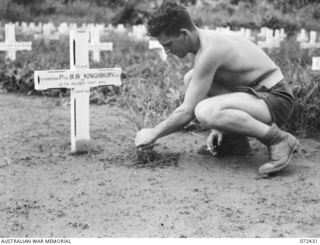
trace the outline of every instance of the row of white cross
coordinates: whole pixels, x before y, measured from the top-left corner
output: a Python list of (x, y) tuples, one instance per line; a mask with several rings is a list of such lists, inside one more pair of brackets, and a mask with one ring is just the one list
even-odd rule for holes
[[(110, 24), (106, 27), (104, 24), (84, 23), (80, 27), (75, 23), (62, 23), (57, 27), (51, 22), (43, 24), (41, 23), (36, 24), (32, 22), (30, 23), (22, 22), (21, 24), (15, 23), (16, 28), (27, 34), (34, 33), (35, 38), (58, 39), (60, 35), (69, 35), (70, 30), (81, 29), (98, 29), (102, 32), (109, 32), (111, 31), (124, 34), (127, 33), (131, 37), (135, 39), (142, 40), (148, 39), (146, 29), (144, 25), (136, 25), (132, 26), (132, 32), (129, 32), (123, 24), (119, 24), (115, 27)], [(269, 48), (278, 47), (280, 46), (280, 42), (284, 40), (287, 36), (283, 28), (274, 30), (270, 29), (266, 27), (262, 27), (259, 32), (256, 36), (252, 35), (253, 31), (247, 28), (241, 28), (237, 31), (238, 30), (232, 31), (251, 40), (251, 41), (255, 41), (257, 37), (265, 38), (265, 41), (258, 41), (257, 44), (262, 47)], [(302, 29), (298, 35), (297, 41), (301, 42), (301, 47), (306, 49), (309, 45), (313, 46), (316, 41), (316, 37), (317, 33), (314, 31), (310, 31), (310, 38), (309, 38), (305, 29)], [(217, 27), (216, 30), (219, 31), (231, 31), (230, 27)], [(209, 27), (205, 25), (204, 29), (209, 29)], [(310, 44), (305, 44), (309, 41), (310, 39)]]
[[(37, 26), (34, 22), (29, 23), (23, 22), (20, 25), (18, 22), (14, 24), (12, 23), (9, 24), (15, 25), (16, 29), (23, 33), (27, 35), (34, 35), (35, 39), (39, 39), (42, 38), (54, 40), (59, 39), (59, 37), (65, 35), (69, 35), (71, 30), (82, 29), (98, 29), (102, 32), (114, 32), (122, 34), (126, 33), (135, 39), (143, 39), (147, 38), (146, 33), (146, 29), (144, 25), (136, 25), (132, 26), (132, 32), (128, 32), (128, 31), (123, 24), (119, 24), (115, 27), (109, 23), (108, 27), (103, 24), (85, 23), (80, 26), (77, 25), (77, 23), (61, 23), (57, 28), (52, 22), (41, 24), (43, 23), (38, 23)], [(0, 23), (0, 30), (1, 28), (1, 21)]]
[[(14, 24), (6, 24), (5, 27), (5, 38), (6, 36), (5, 42), (1, 43), (0, 44), (0, 51), (6, 51), (6, 58), (13, 60), (17, 59), (16, 58), (16, 53), (17, 51), (28, 50), (30, 51), (32, 46), (32, 42), (17, 42), (15, 36), (15, 28)], [(100, 62), (100, 51), (104, 50), (105, 51), (109, 51), (113, 50), (113, 43), (111, 42), (106, 42), (104, 43), (100, 42), (100, 33), (99, 29), (95, 28), (91, 28), (89, 34), (90, 32), (90, 35), (89, 50), (93, 52), (93, 60), (97, 62)]]
[[(111, 25), (106, 28), (101, 24), (83, 24), (81, 29), (86, 29), (90, 30), (91, 37), (90, 39), (91, 45), (88, 49), (93, 51), (93, 60), (100, 63), (100, 51), (111, 51), (113, 47), (111, 42), (105, 43), (100, 43), (100, 34), (105, 31), (109, 32), (114, 31), (122, 34), (127, 33), (132, 38), (139, 41), (145, 41), (149, 40), (149, 49), (157, 49), (161, 59), (165, 61), (167, 58), (165, 51), (158, 41), (154, 40), (150, 40), (146, 34), (145, 26), (142, 25), (132, 26), (132, 32), (128, 33), (124, 25), (120, 24), (115, 28)], [(283, 29), (278, 29), (274, 30), (264, 27), (263, 26), (257, 36), (266, 40), (262, 41), (257, 41), (257, 45), (263, 48), (279, 48), (281, 43), (287, 37)], [(16, 24), (5, 24), (6, 40), (6, 44), (2, 43), (0, 50), (4, 51), (8, 51), (7, 57), (14, 60), (15, 58), (15, 53), (14, 49), (19, 50), (25, 49), (30, 51), (30, 42), (26, 43), (19, 43), (15, 42), (14, 31)], [(40, 39), (40, 38), (52, 40), (58, 40), (61, 33), (62, 34), (68, 35), (71, 30), (75, 30), (78, 26), (74, 24), (61, 23), (57, 32), (55, 27), (52, 23), (42, 24), (43, 34), (39, 33), (34, 34), (35, 39)], [(300, 42), (300, 46), (302, 49), (309, 48), (320, 48), (320, 42), (317, 42), (317, 32), (313, 31), (310, 31), (310, 39), (303, 28), (297, 36), (297, 41)], [(252, 35), (251, 29), (242, 28), (238, 31), (233, 31), (236, 33), (252, 41), (256, 41), (256, 37)], [(231, 32), (229, 27), (225, 28), (219, 27), (215, 30), (223, 32)], [(38, 27), (33, 24), (29, 24), (29, 29)]]
[[(128, 35), (136, 39), (147, 39), (146, 33), (146, 29), (144, 25), (136, 25), (132, 26), (132, 32), (129, 32), (123, 24), (119, 24), (115, 27), (110, 24), (106, 27), (104, 24), (84, 23), (80, 26), (77, 25), (77, 23), (62, 23), (57, 27), (51, 22), (43, 24), (41, 23), (36, 24), (32, 22), (27, 24), (26, 22), (18, 23), (18, 22), (14, 24), (16, 28), (27, 34), (31, 34), (34, 33), (36, 39), (42, 37), (55, 39), (61, 35), (69, 35), (70, 30), (81, 29), (87, 29), (98, 28), (101, 32), (105, 31), (108, 32), (112, 31), (120, 33), (128, 33)], [(283, 41), (286, 36), (286, 34), (283, 28), (274, 30), (270, 29), (266, 27), (262, 27), (259, 32), (257, 36), (267, 39), (261, 43), (261, 47), (266, 45), (264, 44), (271, 44), (266, 46), (269, 47), (273, 46), (278, 48), (279, 42)], [(252, 41), (256, 41), (256, 36), (252, 36), (253, 30), (246, 28), (240, 28), (240, 30), (233, 31), (251, 40)], [(308, 37), (306, 32), (303, 28), (297, 37), (300, 42), (307, 42), (309, 38)], [(216, 31), (231, 31), (230, 27), (216, 27)], [(310, 38), (312, 40), (314, 31), (310, 31)], [(209, 27), (205, 25), (204, 29), (209, 29)]]
[[(90, 35), (88, 30), (70, 30), (70, 69), (66, 70), (35, 71), (34, 76), (34, 85), (36, 90), (44, 90), (54, 88), (66, 88), (70, 89), (71, 98), (70, 101), (71, 106), (70, 110), (71, 126), (71, 153), (89, 152), (91, 147), (90, 143), (89, 116), (90, 88), (102, 85), (113, 85), (117, 86), (121, 85), (121, 68), (111, 68), (89, 69), (89, 50), (96, 51), (100, 51), (103, 45), (105, 49), (112, 49), (112, 43), (100, 43), (99, 36), (99, 30), (95, 28), (96, 32), (91, 30)], [(21, 43), (15, 41), (14, 27), (6, 26), (6, 43), (0, 43), (0, 49), (8, 52), (10, 58), (15, 58), (15, 50), (19, 50), (23, 49), (31, 50), (31, 42)], [(150, 40), (149, 44), (149, 48), (162, 48), (158, 42)], [(316, 68), (320, 68), (320, 62), (319, 60)], [(94, 56), (101, 57), (97, 52)], [(161, 58), (166, 59), (165, 55)]]
[[(31, 50), (31, 42), (16, 42), (15, 37), (15, 30), (16, 24), (5, 24), (5, 31), (6, 39), (4, 43), (0, 43), (0, 51), (7, 51), (6, 57), (12, 60), (16, 60), (16, 51), (25, 50)], [(100, 62), (100, 51), (113, 51), (113, 42), (100, 43), (100, 34), (104, 29), (104, 25), (84, 24), (83, 27), (90, 30), (90, 39), (89, 50), (93, 52), (93, 61)], [(265, 41), (258, 41), (257, 44), (263, 48), (275, 48), (280, 47), (280, 42), (284, 40), (286, 36), (284, 29), (277, 30), (273, 30), (263, 27), (257, 37), (265, 37)], [(317, 42), (317, 32), (313, 31), (310, 31), (310, 39), (303, 28), (298, 35), (297, 40), (300, 44), (300, 49), (320, 48), (320, 42)], [(51, 23), (43, 25), (44, 34), (36, 34), (35, 38), (39, 38), (60, 39), (58, 34), (51, 31), (56, 27)], [(137, 40), (148, 40), (145, 28), (142, 24), (137, 26), (133, 26), (133, 32), (128, 34), (128, 35)], [(149, 40), (149, 49), (157, 49), (161, 60), (166, 61), (167, 55), (164, 49), (157, 40)], [(241, 28), (237, 33), (253, 41), (255, 40), (255, 37), (251, 35), (251, 30), (249, 29)], [(67, 25), (67, 23), (62, 23), (59, 27), (59, 31), (66, 34), (70, 28), (77, 28), (76, 24)], [(320, 57), (312, 57), (312, 70), (320, 70)], [(117, 32), (122, 33), (127, 32), (123, 25), (119, 25), (116, 29)], [(227, 32), (231, 32), (230, 28), (217, 28), (216, 31)], [(30, 24), (28, 28), (36, 28), (36, 26)], [(107, 29), (109, 30), (114, 29), (110, 24)]]

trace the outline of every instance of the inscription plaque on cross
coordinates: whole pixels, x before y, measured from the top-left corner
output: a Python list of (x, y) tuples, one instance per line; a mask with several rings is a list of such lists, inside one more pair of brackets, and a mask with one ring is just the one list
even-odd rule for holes
[(71, 94), (70, 98), (71, 110), (71, 153), (77, 153), (88, 152), (91, 147), (90, 143), (89, 120), (89, 107), (90, 87), (94, 87), (102, 85), (121, 85), (121, 68), (111, 68), (89, 69), (89, 55), (88, 51), (89, 34), (87, 30), (72, 30), (70, 33), (70, 70), (55, 70), (35, 71), (34, 76), (35, 90), (44, 90), (52, 88), (69, 88)]
[(5, 37), (6, 39), (4, 43), (0, 43), (0, 51), (6, 51), (6, 58), (8, 58), (12, 60), (15, 60), (16, 58), (16, 53), (17, 51), (28, 50), (30, 51), (32, 46), (32, 42), (17, 42), (15, 38), (15, 24), (6, 24), (5, 27)]

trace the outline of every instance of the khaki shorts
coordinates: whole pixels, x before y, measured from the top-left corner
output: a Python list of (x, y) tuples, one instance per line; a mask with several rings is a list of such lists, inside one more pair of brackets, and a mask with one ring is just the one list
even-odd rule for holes
[(286, 80), (283, 79), (275, 85), (269, 89), (263, 86), (259, 89), (255, 89), (250, 87), (242, 87), (237, 91), (242, 92), (246, 92), (252, 94), (265, 101), (269, 109), (272, 118), (272, 122), (277, 124), (279, 128), (280, 127), (284, 126), (289, 119), (292, 113), (294, 106), (294, 98), (291, 89), (288, 84)]

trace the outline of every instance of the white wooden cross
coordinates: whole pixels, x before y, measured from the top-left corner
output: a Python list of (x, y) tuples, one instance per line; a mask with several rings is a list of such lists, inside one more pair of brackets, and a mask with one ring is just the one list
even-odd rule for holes
[(50, 40), (59, 40), (60, 36), (59, 32), (56, 32), (56, 30), (55, 26), (51, 23), (46, 23), (48, 24), (43, 24), (43, 30), (42, 28), (43, 34), (37, 34), (39, 33), (34, 34), (34, 38), (37, 39), (44, 39), (47, 43)]
[(308, 42), (309, 39), (306, 33), (306, 30), (305, 29), (301, 29), (299, 34), (297, 36), (297, 41), (300, 43)]
[(149, 49), (157, 49), (160, 56), (161, 60), (166, 61), (167, 59), (167, 55), (164, 48), (163, 47), (159, 42), (160, 41), (154, 40), (149, 40)]
[(15, 24), (6, 24), (5, 27), (5, 35), (6, 39), (4, 43), (0, 43), (0, 51), (6, 51), (6, 58), (8, 58), (12, 60), (15, 60), (16, 58), (16, 53), (17, 51), (28, 50), (30, 51), (32, 47), (32, 42), (16, 42), (15, 35)]
[(271, 29), (265, 29), (266, 33), (266, 40), (264, 41), (258, 41), (258, 46), (262, 48), (279, 48), (280, 46), (280, 30), (278, 36), (273, 36), (273, 30)]
[(44, 23), (40, 22), (36, 25), (35, 30), (36, 33), (41, 33), (43, 30), (43, 24)]
[[(77, 23), (70, 23), (69, 25), (69, 29), (72, 30), (78, 29), (77, 28)], [(69, 33), (68, 32), (68, 34), (69, 34)]]
[(109, 32), (115, 31), (113, 30), (115, 29), (111, 23), (110, 22), (106, 28), (106, 31)]
[(276, 40), (279, 40), (279, 42), (284, 41), (287, 35), (286, 34), (283, 28), (279, 29), (276, 29), (274, 32), (274, 37), (272, 37)]
[(284, 41), (287, 36), (287, 34), (285, 32), (284, 28), (281, 28), (280, 31), (280, 41)]
[(238, 30), (236, 33), (240, 35), (253, 42), (255, 41), (255, 37), (251, 35), (252, 33), (251, 29), (241, 27), (239, 32)]
[(245, 29), (245, 37), (249, 40), (253, 42), (255, 41), (255, 36), (250, 35), (252, 34), (252, 33), (251, 29), (247, 29), (249, 28)]
[(112, 51), (113, 49), (113, 43), (111, 42), (107, 42), (101, 43), (100, 40), (100, 30), (102, 29), (95, 27), (91, 27), (90, 30), (90, 37), (89, 50), (93, 52), (93, 57), (92, 57), (95, 62), (100, 62), (100, 51), (104, 51), (102, 50), (108, 51)]
[(258, 33), (258, 36), (261, 37), (265, 38), (267, 34), (267, 30), (270, 28), (265, 27), (261, 27), (260, 29), (260, 33)]
[(21, 28), (23, 32), (25, 30), (28, 29), (28, 25), (27, 22), (21, 22), (20, 28)]
[(126, 28), (125, 28), (124, 24), (118, 24), (115, 30), (114, 30), (116, 33), (123, 34), (127, 32)]
[(226, 26), (228, 27), (216, 27), (216, 29), (215, 30), (219, 32), (230, 32), (231, 31), (230, 26)]
[[(310, 38), (308, 43), (308, 38), (305, 32), (305, 31), (303, 32), (301, 32), (300, 36), (296, 39), (299, 41), (300, 39), (300, 48), (303, 49), (315, 49), (320, 48), (320, 42), (317, 42), (317, 32), (315, 31), (310, 31)], [(312, 65), (311, 69), (314, 71), (319, 71), (320, 69), (320, 57), (312, 57)], [(303, 36), (301, 35), (304, 34)]]
[(148, 40), (147, 31), (145, 26), (143, 25), (134, 25), (132, 28), (132, 33), (127, 34), (136, 41), (143, 41)]
[(62, 35), (69, 35), (70, 30), (69, 29), (68, 23), (64, 22), (62, 24), (61, 22), (58, 28), (58, 32)]
[(34, 76), (35, 90), (44, 90), (52, 88), (70, 88), (71, 90), (71, 153), (78, 153), (90, 151), (89, 112), (89, 107), (90, 87), (100, 86), (101, 85), (121, 85), (121, 68), (111, 68), (89, 69), (89, 56), (88, 51), (89, 32), (86, 30), (72, 30), (70, 33), (70, 70), (59, 70), (35, 71)]
[(310, 31), (310, 37), (309, 42), (301, 42), (300, 45), (301, 49), (318, 48), (320, 48), (320, 42), (317, 42), (317, 32), (315, 31)]
[(36, 26), (34, 22), (30, 22), (27, 29), (25, 31), (26, 34), (31, 34), (35, 32)]

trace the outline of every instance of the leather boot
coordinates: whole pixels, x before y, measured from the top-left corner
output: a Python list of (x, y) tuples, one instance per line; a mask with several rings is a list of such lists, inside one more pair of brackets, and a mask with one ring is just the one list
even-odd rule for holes
[(269, 150), (269, 162), (266, 163), (259, 168), (258, 175), (267, 175), (281, 170), (288, 166), (290, 162), (290, 159), (294, 151), (298, 149), (299, 142), (294, 136), (289, 133), (282, 131), (274, 124), (273, 124), (270, 129), (265, 138), (260, 140), (268, 146)]

